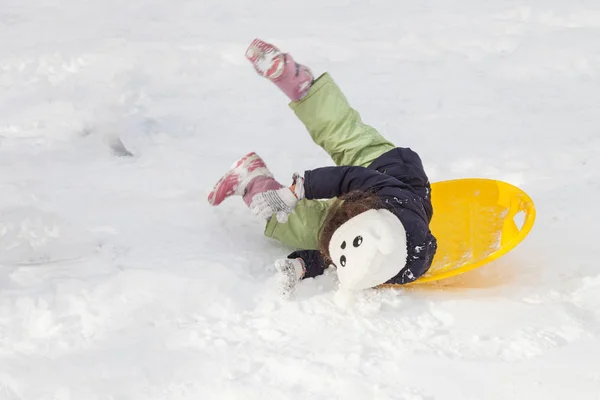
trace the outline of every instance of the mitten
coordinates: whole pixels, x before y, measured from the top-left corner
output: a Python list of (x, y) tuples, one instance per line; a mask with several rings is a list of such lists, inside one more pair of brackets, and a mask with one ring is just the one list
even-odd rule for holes
[(293, 292), (296, 285), (302, 278), (305, 273), (305, 268), (304, 261), (299, 258), (294, 259), (280, 259), (275, 261), (275, 267), (280, 273), (279, 283), (282, 296), (287, 297)]
[(293, 211), (297, 204), (304, 196), (304, 179), (298, 174), (293, 174), (294, 182), (291, 188), (285, 187), (275, 190), (270, 190), (259, 193), (253, 196), (250, 206), (251, 213), (260, 218), (268, 220), (275, 214), (278, 222), (283, 223), (287, 222), (289, 216)]

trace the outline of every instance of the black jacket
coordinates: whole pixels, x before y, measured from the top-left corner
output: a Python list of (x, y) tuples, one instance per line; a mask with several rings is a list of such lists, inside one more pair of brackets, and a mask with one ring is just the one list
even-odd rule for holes
[[(384, 200), (388, 209), (396, 215), (403, 224), (407, 234), (407, 259), (398, 265), (399, 273), (386, 283), (402, 284), (414, 281), (427, 272), (431, 264), (437, 248), (437, 243), (429, 228), (433, 212), (431, 202), (431, 188), (420, 158), (417, 153), (407, 148), (395, 148), (377, 158), (369, 167), (345, 166), (321, 168), (305, 172), (304, 181), (305, 195), (306, 199), (324, 199), (337, 197), (354, 190), (368, 191), (376, 194)], [(301, 250), (290, 254), (288, 258), (302, 258), (306, 265), (305, 278), (320, 276), (327, 267), (318, 250)]]

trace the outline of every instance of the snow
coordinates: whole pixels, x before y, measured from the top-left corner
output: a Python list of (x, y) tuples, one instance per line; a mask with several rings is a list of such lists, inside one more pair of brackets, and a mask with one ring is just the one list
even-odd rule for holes
[[(355, 2), (346, 0), (287, 2), (268, 0), (155, 1), (3, 0), (0, 15), (0, 399), (367, 399), (597, 399), (600, 392), (600, 257), (597, 199), (600, 194), (600, 7), (596, 0), (392, 1)], [(262, 237), (263, 228), (235, 198), (214, 209), (205, 201), (211, 186), (236, 158), (254, 149), (284, 181), (296, 171), (332, 164), (325, 153), (314, 145), (278, 90), (259, 77), (244, 58), (244, 50), (254, 37), (270, 40), (318, 73), (328, 70), (366, 121), (395, 143), (418, 150), (433, 181), (472, 176), (505, 180), (526, 189), (537, 205), (538, 219), (530, 236), (517, 249), (493, 264), (441, 284), (395, 290), (368, 291), (352, 298), (336, 295), (335, 271), (302, 283), (291, 300), (278, 298), (273, 261), (291, 250)]]

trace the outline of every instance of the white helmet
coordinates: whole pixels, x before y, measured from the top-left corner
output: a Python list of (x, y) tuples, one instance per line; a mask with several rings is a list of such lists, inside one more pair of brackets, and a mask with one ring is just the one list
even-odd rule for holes
[(398, 274), (406, 264), (407, 256), (407, 244), (406, 231), (401, 221), (390, 211), (383, 209), (371, 209), (352, 218), (339, 227), (334, 233), (329, 244), (329, 251), (332, 261), (336, 266), (341, 288), (347, 290), (360, 290), (370, 288), (384, 283)]

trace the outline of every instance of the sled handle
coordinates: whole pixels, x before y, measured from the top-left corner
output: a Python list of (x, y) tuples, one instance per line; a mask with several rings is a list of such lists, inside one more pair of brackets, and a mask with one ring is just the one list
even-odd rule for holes
[(532, 230), (536, 217), (536, 210), (533, 201), (529, 196), (522, 192), (519, 196), (517, 201), (513, 201), (507, 216), (507, 223), (512, 223), (517, 215), (522, 212), (525, 214), (523, 223), (519, 228), (517, 225), (518, 234), (509, 241), (508, 244), (514, 241), (519, 242)]

